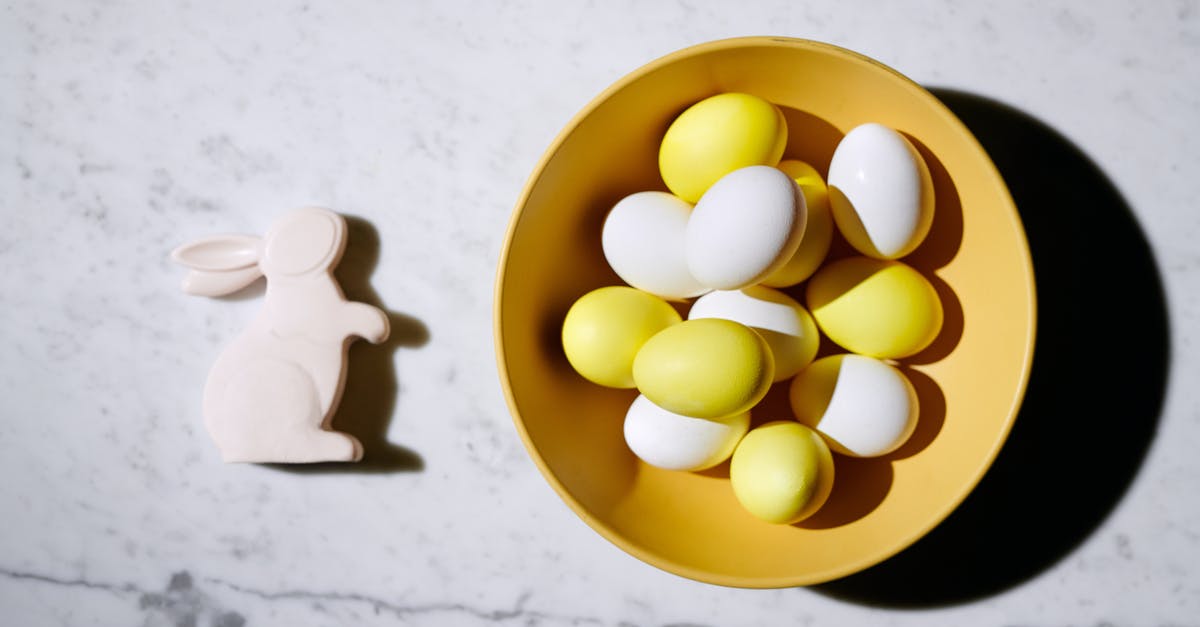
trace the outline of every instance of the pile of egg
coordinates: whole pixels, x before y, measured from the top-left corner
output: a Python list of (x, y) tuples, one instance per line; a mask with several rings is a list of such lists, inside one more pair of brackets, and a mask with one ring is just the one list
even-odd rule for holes
[[(786, 119), (774, 104), (750, 94), (725, 93), (698, 102), (678, 116), (663, 136), (659, 156), (660, 174), (669, 191), (634, 192), (611, 207), (601, 234), (604, 257), (626, 285), (601, 287), (574, 302), (563, 322), (562, 341), (567, 359), (579, 374), (598, 385), (639, 390), (623, 422), (625, 439), (632, 452), (647, 464), (675, 471), (700, 471), (730, 460), (730, 482), (737, 500), (754, 516), (773, 523), (795, 523), (818, 511), (833, 489), (834, 453), (858, 457), (882, 456), (900, 447), (915, 430), (919, 403), (912, 384), (892, 362), (927, 348), (942, 328), (942, 307), (935, 289), (920, 273), (897, 259), (915, 250), (929, 231), (934, 204), (931, 176), (921, 156), (899, 132), (877, 123), (864, 124), (849, 131), (834, 150), (826, 184), (811, 165), (783, 157), (787, 141)], [(751, 413), (773, 384), (787, 380), (793, 416), (774, 416), (751, 430)], [(860, 255), (825, 263), (835, 227)], [(821, 333), (848, 352), (816, 360)], [(779, 288), (796, 288), (804, 282), (806, 307)]]

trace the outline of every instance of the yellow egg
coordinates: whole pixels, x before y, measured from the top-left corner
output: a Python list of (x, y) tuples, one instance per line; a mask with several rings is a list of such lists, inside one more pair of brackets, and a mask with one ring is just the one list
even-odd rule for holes
[(761, 286), (753, 286), (741, 290), (715, 291), (696, 299), (688, 313), (687, 319), (718, 318), (731, 320), (748, 326), (760, 335), (770, 347), (775, 367), (774, 381), (790, 378), (814, 360), (819, 348), (819, 332), (811, 316), (799, 303), (783, 292)]
[(791, 258), (780, 268), (760, 282), (771, 287), (788, 287), (799, 283), (810, 277), (824, 260), (832, 242), (834, 223), (830, 209), (828, 191), (825, 183), (820, 174), (809, 164), (796, 160), (783, 160), (777, 167), (795, 180), (803, 192), (807, 207), (807, 225), (798, 248)]
[(637, 355), (633, 364), (633, 378), (640, 392), (655, 404), (673, 413), (698, 418), (716, 419), (747, 411), (764, 397), (772, 382), (774, 374), (774, 363), (769, 347), (759, 334), (742, 324), (724, 319), (700, 319), (683, 322), (665, 329), (647, 341)]
[(826, 265), (813, 276), (807, 286), (806, 297), (810, 312), (823, 332), (833, 341), (849, 351), (882, 359), (896, 359), (913, 355), (926, 347), (935, 339), (941, 328), (943, 320), (943, 310), (937, 291), (918, 271), (898, 261), (879, 260), (865, 257), (851, 257)]
[(646, 341), (664, 329), (680, 322), (681, 318), (677, 311), (661, 298), (626, 286), (610, 286), (591, 291), (576, 301), (568, 311), (562, 327), (562, 341), (565, 354), (572, 367), (581, 375), (594, 383), (615, 388), (634, 388), (633, 363), (636, 355)]
[(791, 524), (809, 517), (823, 505), (831, 492), (834, 478), (834, 468), (832, 454), (822, 437), (810, 428), (795, 421), (774, 421), (753, 429), (743, 438), (733, 453), (730, 469), (730, 480), (736, 498), (747, 511), (765, 521), (778, 524)]
[(755, 165), (775, 166), (781, 158), (787, 142), (786, 122), (781, 112), (769, 102), (753, 95), (738, 93), (727, 93), (710, 97), (693, 105), (678, 116), (665, 133), (660, 147), (659, 160), (660, 172), (665, 183), (672, 192), (687, 202), (695, 203), (714, 182), (734, 170)]

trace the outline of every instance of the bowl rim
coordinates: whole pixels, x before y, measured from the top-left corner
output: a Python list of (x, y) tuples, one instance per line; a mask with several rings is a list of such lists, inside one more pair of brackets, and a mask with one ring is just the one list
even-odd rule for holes
[[(956, 510), (984, 477), (1008, 439), (1025, 397), (1030, 376), (1037, 331), (1036, 281), (1027, 237), (1015, 203), (1005, 181), (989, 155), (966, 125), (939, 99), (923, 86), (896, 70), (866, 55), (832, 44), (808, 39), (778, 36), (746, 36), (713, 40), (684, 47), (659, 57), (628, 72), (595, 96), (562, 127), (542, 154), (522, 187), (502, 243), (494, 284), (493, 313), (493, 339), (500, 383), (511, 418), (527, 452), (544, 478), (574, 514), (605, 539), (630, 555), (659, 569), (699, 582), (730, 587), (763, 589), (815, 585), (850, 575), (887, 560), (925, 536)], [(817, 572), (791, 576), (761, 577), (735, 576), (698, 569), (679, 563), (638, 546), (597, 518), (578, 501), (555, 474), (533, 444), (519, 411), (511, 385), (504, 342), (502, 305), (510, 250), (533, 188), (567, 139), (585, 119), (616, 93), (640, 78), (663, 67), (691, 57), (727, 49), (750, 47), (777, 47), (801, 49), (846, 57), (892, 74), (927, 99), (935, 112), (957, 131), (982, 158), (984, 166), (998, 183), (1004, 204), (1011, 208), (1011, 217), (1018, 234), (1023, 261), (1021, 270), (1028, 286), (1026, 315), (1029, 331), (1023, 350), (1022, 369), (1000, 435), (978, 462), (972, 478), (963, 490), (930, 514), (925, 524), (868, 556)]]

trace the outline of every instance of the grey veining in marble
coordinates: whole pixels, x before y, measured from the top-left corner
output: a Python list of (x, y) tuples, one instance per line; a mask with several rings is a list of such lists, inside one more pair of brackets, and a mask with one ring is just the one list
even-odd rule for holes
[[(270, 1), (16, 0), (0, 5), (0, 478), (0, 622), (15, 625), (257, 626), (262, 625), (1195, 625), (1200, 615), (1200, 460), (1200, 365), (1195, 350), (1200, 307), (1200, 6), (1195, 2), (789, 2), (781, 0), (593, 3), (522, 0), (499, 3), (274, 0)], [(977, 601), (894, 610), (845, 600), (810, 589), (741, 591), (692, 582), (647, 566), (606, 542), (570, 512), (538, 474), (511, 425), (496, 375), (491, 330), (492, 283), (509, 214), (528, 174), (559, 129), (596, 94), (628, 71), (675, 49), (722, 37), (763, 34), (814, 38), (861, 51), (926, 84), (985, 96), (1034, 116), (1076, 144), (1123, 194), (1152, 247), (1165, 285), (1171, 329), (1170, 377), (1156, 436), (1128, 491), (1081, 544), (1038, 574)], [(385, 347), (353, 346), (349, 385), (379, 386), (391, 401), (369, 417), (389, 462), (358, 470), (222, 465), (200, 423), (199, 394), (210, 363), (258, 309), (261, 292), (211, 301), (184, 296), (167, 251), (194, 236), (217, 232), (260, 232), (283, 210), (311, 204), (329, 206), (358, 220), (359, 250), (350, 285), (391, 312), (404, 331)], [(1113, 285), (1111, 318), (1118, 338), (1122, 290)], [(1098, 268), (1122, 252), (1100, 250)]]

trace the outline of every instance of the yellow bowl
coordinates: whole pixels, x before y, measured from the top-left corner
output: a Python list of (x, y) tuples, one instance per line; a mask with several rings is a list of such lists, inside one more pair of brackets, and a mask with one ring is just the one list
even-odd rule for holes
[[(631, 73), (600, 94), (560, 132), (529, 179), (512, 217), (499, 266), (495, 293), (494, 328), (500, 376), (514, 422), (533, 460), (564, 501), (596, 532), (643, 561), (685, 577), (721, 585), (764, 588), (815, 584), (844, 576), (878, 563), (914, 542), (945, 518), (979, 481), (1004, 442), (1022, 399), (1032, 358), (1035, 326), (1034, 282), (1029, 251), (1017, 211), (997, 170), (965, 126), (931, 94), (895, 71), (858, 54), (826, 44), (783, 38), (742, 38), (707, 43), (670, 54)], [(575, 299), (598, 286), (621, 284), (605, 262), (600, 245), (601, 226), (608, 209), (623, 196), (636, 191), (665, 188), (657, 169), (657, 145), (670, 122), (691, 103), (721, 92), (750, 92), (782, 106), (791, 135), (785, 157), (809, 161), (825, 176), (837, 140), (859, 123), (880, 122), (909, 136), (929, 163), (938, 198), (932, 233), (916, 252), (904, 259), (933, 281), (947, 311), (944, 329), (931, 347), (900, 363), (921, 397), (918, 432), (898, 451), (877, 460), (837, 457), (834, 493), (817, 515), (796, 525), (772, 525), (753, 518), (736, 503), (724, 467), (699, 473), (667, 472), (643, 464), (628, 451), (622, 436), (623, 415), (635, 392), (596, 387), (571, 370), (558, 339), (564, 315)], [(755, 422), (788, 417), (785, 382), (782, 397), (775, 388), (755, 415)]]

